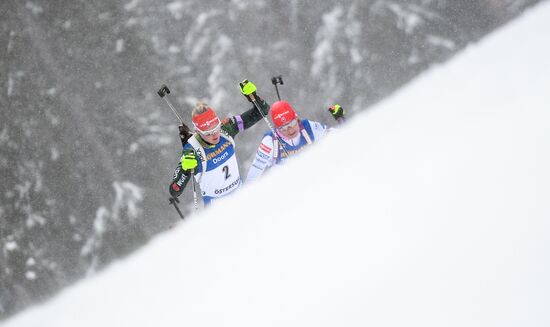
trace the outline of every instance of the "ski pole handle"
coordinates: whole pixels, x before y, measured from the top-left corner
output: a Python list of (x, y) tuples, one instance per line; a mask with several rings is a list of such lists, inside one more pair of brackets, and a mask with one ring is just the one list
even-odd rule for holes
[(170, 94), (170, 91), (166, 84), (163, 84), (157, 93), (158, 93), (158, 94), (162, 99), (165, 95)]
[(278, 87), (278, 84), (284, 85), (283, 78), (282, 80), (282, 75), (280, 75), (278, 76), (272, 77), (271, 82), (272, 80), (272, 83), (275, 87), (277, 95), (279, 101), (281, 100)]
[(163, 84), (157, 93), (168, 105), (179, 120), (181, 124), (185, 125), (183, 122), (183, 120), (174, 107), (168, 98), (168, 96), (170, 93), (170, 91), (167, 85)]
[(276, 85), (279, 84), (284, 85), (283, 78), (282, 80), (282, 75), (280, 75), (278, 76), (272, 77), (271, 82), (272, 80), (272, 84)]

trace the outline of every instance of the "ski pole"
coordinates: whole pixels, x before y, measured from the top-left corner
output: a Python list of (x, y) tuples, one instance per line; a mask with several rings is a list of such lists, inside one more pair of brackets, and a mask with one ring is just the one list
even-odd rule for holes
[[(188, 126), (183, 122), (183, 120), (168, 98), (170, 91), (166, 84), (163, 84), (157, 93), (168, 105), (179, 120), (181, 124), (180, 135), (181, 140), (183, 147), (187, 143), (188, 139), (192, 136), (192, 133)], [(198, 210), (197, 197), (195, 182), (194, 177), (194, 173), (191, 173), (191, 177), (193, 193), (194, 203), (195, 210)], [(174, 206), (182, 218), (183, 219), (181, 212), (175, 203), (173, 201)]]
[[(281, 101), (280, 92), (279, 94), (278, 84), (284, 85), (283, 78), (282, 80), (282, 75), (277, 76), (273, 77), (272, 76), (271, 82), (272, 80), (272, 83), (275, 87), (277, 95), (278, 100)], [(275, 133), (273, 134), (276, 135), (276, 136), (283, 150), (287, 156), (288, 158), (288, 153), (285, 148), (279, 136)]]
[(179, 215), (181, 219), (184, 219), (184, 216), (179, 208), (178, 204), (176, 203), (180, 201), (176, 199), (178, 198), (170, 198), (170, 204), (172, 204), (176, 210)]
[(168, 96), (170, 93), (170, 91), (167, 85), (163, 84), (157, 93), (168, 105), (179, 120), (182, 125), (188, 128), (186, 129), (189, 130), (189, 128), (184, 124), (183, 120), (174, 107), (168, 98)]
[(256, 99), (252, 93), (250, 96), (254, 105), (256, 108), (260, 113), (270, 129), (273, 134), (277, 139), (284, 153), (285, 153), (288, 159), (289, 155), (289, 154), (286, 149), (282, 140), (273, 127), (266, 116), (264, 115), (259, 106)]
[(179, 120), (181, 124), (179, 127), (180, 133), (180, 139), (182, 143), (182, 147), (183, 145), (184, 147), (188, 140), (192, 135), (192, 133), (190, 129), (183, 121), (183, 120), (168, 98), (168, 96), (170, 92), (169, 88), (164, 84), (163, 84), (157, 93), (168, 105), (173, 112)]
[(280, 76), (271, 77), (273, 78), (271, 80), (273, 85), (275, 86), (277, 95), (279, 101), (281, 100), (278, 88), (278, 84), (284, 85), (283, 78), (282, 80), (282, 75), (278, 75)]
[(194, 176), (195, 175), (194, 172), (191, 172), (192, 186), (193, 194), (193, 198), (194, 206), (195, 210), (198, 210), (198, 206), (197, 195), (195, 183)]

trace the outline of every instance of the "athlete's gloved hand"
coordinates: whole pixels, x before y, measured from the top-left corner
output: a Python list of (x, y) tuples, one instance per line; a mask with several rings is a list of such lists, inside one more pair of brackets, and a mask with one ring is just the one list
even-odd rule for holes
[(182, 125), (180, 125), (178, 126), (180, 137), (185, 138), (183, 137), (187, 138), (193, 134), (188, 130), (188, 128)]
[(328, 110), (335, 120), (337, 120), (337, 121), (343, 118), (345, 114), (345, 111), (340, 105), (336, 104), (332, 106), (331, 106)]
[(250, 102), (253, 102), (256, 98), (257, 97), (256, 92), (256, 86), (251, 82), (246, 79), (239, 83), (241, 92)]
[(182, 125), (180, 125), (178, 126), (179, 130), (179, 135), (183, 146), (184, 146), (192, 135), (192, 134), (187, 128)]
[(180, 203), (179, 199), (176, 197), (170, 196), (169, 200), (169, 204), (171, 205), (175, 203), (178, 204), (176, 203)]
[(194, 172), (196, 168), (198, 165), (198, 163), (195, 152), (193, 150), (189, 149), (190, 150), (185, 150), (181, 159), (181, 166), (185, 173), (186, 172)]

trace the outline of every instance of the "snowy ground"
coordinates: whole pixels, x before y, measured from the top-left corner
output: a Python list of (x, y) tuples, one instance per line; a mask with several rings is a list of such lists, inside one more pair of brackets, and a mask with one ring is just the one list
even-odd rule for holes
[(95, 278), (80, 282), (47, 303), (24, 312), (6, 323), (8, 327), (38, 326), (384, 326), (550, 326), (550, 89), (550, 2), (545, 2), (513, 23), (470, 48), (445, 65), (436, 68), (373, 109), (354, 118), (348, 125), (293, 161), (207, 211), (188, 219), (126, 260), (116, 263)]

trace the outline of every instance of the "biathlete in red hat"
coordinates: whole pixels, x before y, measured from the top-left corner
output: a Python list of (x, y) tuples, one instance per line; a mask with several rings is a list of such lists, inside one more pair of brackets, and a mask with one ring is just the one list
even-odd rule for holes
[[(210, 204), (213, 200), (229, 194), (236, 190), (242, 184), (235, 152), (235, 143), (233, 138), (240, 132), (252, 126), (262, 119), (262, 114), (254, 107), (240, 115), (231, 117), (221, 121), (214, 110), (205, 103), (199, 101), (191, 113), (195, 132), (183, 147), (183, 154), (174, 174), (173, 180), (169, 188), (170, 195), (175, 198), (181, 195), (185, 187), (193, 174), (200, 187), (203, 200), (205, 205)], [(255, 94), (256, 88), (252, 83), (245, 80), (246, 83), (241, 83), (241, 91), (246, 97), (253, 93), (263, 114), (268, 115), (269, 105)]]
[[(291, 156), (299, 152), (306, 146), (323, 137), (331, 129), (324, 124), (306, 119), (300, 119), (291, 105), (285, 101), (277, 101), (272, 106), (270, 112), (271, 119), (275, 127), (276, 136), (270, 131), (265, 134), (257, 150), (255, 158), (248, 172), (246, 181), (248, 182), (256, 179), (263, 174), (265, 170), (287, 159), (287, 155)], [(344, 110), (341, 106), (336, 104), (328, 109), (337, 122), (344, 123)]]

